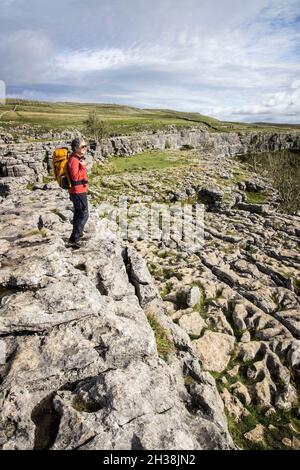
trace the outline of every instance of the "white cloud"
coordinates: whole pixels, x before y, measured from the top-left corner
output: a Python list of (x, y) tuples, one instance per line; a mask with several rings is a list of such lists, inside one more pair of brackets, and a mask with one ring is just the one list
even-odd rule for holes
[[(280, 91), (270, 95), (266, 100), (263, 100), (261, 104), (255, 104), (248, 106), (244, 106), (238, 109), (230, 108), (223, 110), (232, 115), (247, 116), (284, 116), (292, 118), (300, 116), (300, 79), (293, 82), (288, 90)], [(275, 119), (278, 123), (278, 118)]]
[(28, 82), (35, 83), (40, 81), (47, 74), (48, 60), (51, 54), (52, 48), (51, 42), (47, 34), (41, 30), (25, 30), (21, 29), (5, 37), (2, 34), (0, 45), (0, 60), (2, 77), (6, 80), (7, 84), (15, 82), (25, 83)]
[(298, 62), (282, 61), (283, 52), (293, 43), (295, 32), (288, 35), (279, 32), (271, 38), (251, 38), (240, 31), (225, 32), (218, 38), (196, 35), (188, 36), (186, 32), (171, 44), (151, 44), (133, 45), (127, 48), (118, 48), (71, 51), (58, 54), (55, 59), (54, 64), (57, 71), (63, 75), (76, 73), (77, 82), (84, 81), (92, 72), (111, 71), (117, 81), (117, 73), (123, 69), (136, 68), (144, 71), (144, 75), (156, 73), (159, 80), (159, 74), (164, 73), (169, 75), (170, 83), (174, 84), (176, 77), (181, 84), (183, 74), (187, 85), (186, 94), (190, 85), (199, 86), (199, 90), (204, 87), (217, 88), (221, 90), (236, 89), (238, 93), (252, 89), (258, 93), (261, 88), (265, 94), (265, 89), (274, 90), (278, 87), (289, 86), (291, 81), (299, 75), (300, 69)]
[[(23, 4), (24, 16), (16, 9), (15, 18), (22, 17), (22, 27), (7, 34), (2, 33), (0, 48), (3, 78), (8, 84), (24, 84), (31, 95), (44, 93), (45, 97), (74, 100), (82, 96), (81, 101), (102, 101), (125, 102), (137, 106), (165, 107), (197, 111), (225, 119), (276, 120), (290, 119), (300, 122), (298, 78), (300, 74), (299, 54), (300, 46), (300, 29), (295, 20), (300, 8), (300, 0), (253, 0), (249, 3), (238, 0), (152, 0), (128, 0), (102, 1), (88, 0), (84, 5), (78, 0), (64, 0), (58, 7), (57, 0), (45, 5), (46, 14), (41, 18), (40, 2), (17, 0), (16, 5)], [(27, 15), (26, 4), (33, 4), (37, 7)], [(38, 88), (39, 83), (49, 86), (49, 92)], [(59, 7), (60, 16), (54, 19), (52, 12)], [(70, 88), (59, 92), (59, 85)], [(39, 29), (30, 28), (35, 23), (39, 23)], [(31, 84), (36, 84), (36, 90), (32, 90)]]

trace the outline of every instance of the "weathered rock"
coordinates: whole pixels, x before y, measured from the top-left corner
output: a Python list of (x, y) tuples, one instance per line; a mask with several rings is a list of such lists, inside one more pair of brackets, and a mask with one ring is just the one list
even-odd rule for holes
[(297, 371), (300, 371), (300, 340), (294, 340), (290, 342), (289, 343), (289, 348), (286, 355), (288, 363)]
[(248, 390), (246, 386), (240, 382), (235, 382), (231, 387), (231, 389), (236, 396), (240, 399), (243, 404), (249, 405), (251, 402), (251, 398)]
[(291, 447), (296, 450), (300, 450), (300, 439), (299, 439), (294, 436), (293, 436), (292, 440)]
[(166, 307), (169, 314), (173, 321), (177, 321), (184, 315), (188, 315), (194, 312), (193, 308), (174, 310), (170, 310), (169, 305), (170, 303), (173, 307), (174, 305), (174, 304), (170, 302), (164, 301), (164, 306)]
[(208, 325), (216, 331), (229, 335), (234, 336), (233, 330), (226, 317), (221, 309), (210, 306), (209, 307), (207, 311), (207, 316), (206, 321)]
[(255, 213), (263, 215), (264, 214), (268, 214), (268, 207), (267, 205), (250, 203), (239, 202), (238, 201), (237, 206), (239, 210), (248, 211), (252, 213)]
[(141, 306), (144, 307), (151, 301), (159, 296), (158, 291), (153, 282), (145, 261), (138, 253), (130, 248), (127, 248), (127, 254), (123, 255), (128, 265), (129, 280), (134, 286)]
[(234, 346), (235, 341), (233, 337), (222, 333), (218, 333), (207, 330), (201, 338), (193, 341), (192, 343), (194, 351), (205, 369), (208, 370), (219, 372), (223, 371), (226, 367), (230, 359)]
[(300, 339), (300, 309), (296, 309), (292, 310), (293, 309), (289, 310), (285, 310), (277, 312), (276, 312), (274, 316), (284, 325), (288, 328), (288, 329), (296, 338)]
[(251, 414), (249, 412), (243, 405), (237, 397), (233, 395), (225, 388), (222, 393), (221, 396), (224, 402), (224, 404), (228, 412), (236, 422), (239, 422)]
[(240, 339), (240, 343), (241, 342), (245, 343), (250, 342), (251, 338), (251, 335), (249, 331), (245, 331), (242, 335)]
[[(67, 198), (58, 190), (44, 191), (36, 190), (40, 197), (32, 204), (30, 193), (15, 195), (13, 201), (7, 198), (1, 209), (2, 216), (0, 294), (0, 319), (1, 347), (4, 353), (0, 360), (0, 445), (2, 449), (127, 449), (135, 448), (180, 449), (225, 449), (234, 447), (228, 432), (223, 407), (213, 380), (209, 381), (201, 372), (188, 335), (165, 314), (163, 303), (141, 256), (114, 235), (105, 219), (97, 219), (92, 208), (83, 246), (77, 252), (65, 247), (63, 237), (69, 234), (71, 228)], [(178, 356), (170, 352), (170, 366), (158, 356), (154, 333), (141, 304), (152, 310), (178, 350)], [(203, 391), (203, 403), (190, 410), (187, 406), (193, 399), (184, 386), (183, 375), (189, 372), (196, 376)], [(68, 214), (65, 218), (57, 217), (56, 204)]]
[(203, 187), (198, 190), (198, 196), (201, 202), (207, 204), (208, 209), (211, 210), (218, 209), (223, 199), (224, 193), (220, 189), (211, 187)]
[(265, 428), (263, 425), (259, 424), (257, 424), (255, 428), (252, 430), (244, 434), (244, 437), (248, 440), (255, 443), (260, 443), (264, 441), (265, 437)]
[(262, 357), (264, 357), (265, 353), (267, 349), (267, 345), (265, 343), (256, 341), (251, 341), (251, 342), (243, 344), (240, 343), (237, 352), (237, 356), (240, 360), (245, 361), (250, 361), (257, 360)]
[(232, 317), (235, 326), (241, 330), (243, 331), (247, 329), (246, 325), (245, 320), (248, 316), (248, 312), (247, 307), (244, 303), (236, 303), (233, 310)]
[[(190, 393), (192, 398), (193, 404), (201, 412), (206, 416), (210, 416), (210, 418), (222, 428), (226, 427), (227, 424), (224, 420), (224, 405), (219, 394), (209, 386), (209, 383), (204, 383), (200, 384), (193, 384), (190, 388)], [(218, 405), (216, 408), (216, 402)]]
[(258, 405), (260, 405), (267, 408), (271, 407), (273, 402), (272, 398), (272, 394), (274, 396), (276, 389), (275, 385), (273, 384), (272, 386), (272, 382), (269, 377), (265, 377), (262, 381), (257, 382), (254, 387), (254, 402)]
[[(222, 397), (237, 420), (248, 414), (242, 403), (261, 406), (277, 413), (278, 409), (289, 410), (298, 400), (294, 380), (300, 371), (300, 351), (297, 318), (300, 302), (296, 292), (300, 258), (297, 245), (300, 232), (299, 214), (290, 215), (272, 211), (279, 196), (262, 178), (248, 175), (245, 183), (239, 182), (239, 191), (228, 178), (238, 170), (237, 162), (227, 157), (237, 154), (286, 148), (300, 148), (299, 133), (208, 133), (203, 129), (185, 129), (179, 132), (173, 127), (164, 131), (105, 139), (92, 155), (99, 163), (107, 155), (129, 155), (151, 149), (178, 148), (185, 144), (198, 150), (191, 153), (192, 168), (173, 169), (171, 179), (166, 173), (157, 182), (157, 170), (134, 174), (104, 176), (106, 188), (113, 188), (110, 202), (117, 206), (120, 188), (124, 189), (131, 202), (150, 202), (156, 198), (169, 202), (173, 199), (183, 200), (200, 192), (206, 201), (204, 243), (198, 251), (182, 240), (179, 228), (169, 240), (161, 229), (156, 241), (136, 240), (137, 254), (131, 240), (121, 242), (115, 235), (114, 211), (109, 212), (110, 221), (92, 209), (82, 248), (76, 251), (67, 250), (63, 244), (71, 229), (72, 207), (67, 194), (59, 190), (56, 183), (43, 184), (42, 179), (50, 172), (52, 148), (60, 142), (13, 143), (13, 136), (1, 138), (9, 144), (0, 145), (0, 198), (1, 206), (0, 263), (0, 358), (1, 406), (0, 444), (3, 448), (104, 449), (156, 448), (223, 449), (232, 447), (221, 402), (214, 381), (209, 374), (202, 372), (189, 337), (203, 334), (203, 324), (216, 331), (207, 331), (197, 340), (203, 359), (224, 370), (233, 354), (246, 385), (238, 381), (232, 385), (234, 369), (219, 379), (227, 388)], [(155, 338), (146, 316), (152, 316), (165, 331), (170, 342), (170, 351), (163, 362), (157, 354)], [(246, 205), (244, 191), (259, 191), (267, 189), (270, 196), (266, 205)], [(143, 257), (156, 266), (156, 248), (160, 248), (155, 280), (150, 275)], [(51, 131), (47, 137), (69, 142), (72, 134), (58, 135)], [(195, 283), (203, 286), (203, 300), (189, 287)], [(187, 307), (200, 301), (202, 318)], [(232, 351), (233, 329), (239, 342), (236, 353)], [(164, 303), (159, 296), (159, 289), (170, 293)], [(91, 188), (96, 198), (103, 193), (102, 188)], [(226, 336), (224, 343), (216, 335), (208, 341), (209, 334)], [(138, 370), (142, 383), (136, 381), (134, 370)], [(201, 172), (194, 170), (199, 161), (201, 152)], [(183, 377), (193, 380), (188, 386)]]
[(238, 375), (239, 371), (239, 364), (236, 364), (233, 368), (227, 371), (227, 373), (230, 377), (234, 377)]
[(205, 321), (203, 320), (198, 312), (191, 312), (193, 313), (186, 314), (180, 317), (178, 324), (182, 328), (190, 335), (193, 336), (200, 336), (202, 331), (206, 326)]
[(200, 302), (201, 298), (201, 292), (198, 286), (194, 286), (188, 291), (187, 298), (187, 304), (189, 307), (193, 307)]

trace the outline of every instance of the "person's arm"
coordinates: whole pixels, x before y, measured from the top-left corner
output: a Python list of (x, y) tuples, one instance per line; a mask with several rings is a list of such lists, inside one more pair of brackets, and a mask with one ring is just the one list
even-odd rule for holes
[(71, 180), (73, 181), (77, 181), (80, 179), (79, 176), (79, 172), (80, 168), (79, 161), (77, 158), (71, 158), (68, 163), (68, 167)]

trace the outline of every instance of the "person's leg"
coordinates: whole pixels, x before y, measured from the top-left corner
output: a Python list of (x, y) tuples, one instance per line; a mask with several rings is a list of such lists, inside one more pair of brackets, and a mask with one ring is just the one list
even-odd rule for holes
[(69, 240), (71, 242), (78, 242), (83, 232), (84, 227), (87, 221), (89, 216), (88, 207), (88, 201), (86, 193), (79, 193), (70, 195), (72, 200), (73, 200), (74, 206), (73, 229), (72, 233)]
[(79, 236), (81, 237), (83, 233), (83, 231), (89, 216), (88, 208), (88, 204), (87, 193), (80, 193), (79, 195), (81, 204), (81, 208), (80, 215), (78, 222), (78, 228)]
[(69, 239), (70, 242), (78, 242), (80, 237), (80, 220), (82, 217), (82, 206), (80, 198), (78, 194), (70, 194), (70, 199), (72, 200), (74, 208), (73, 221), (73, 229), (71, 235)]

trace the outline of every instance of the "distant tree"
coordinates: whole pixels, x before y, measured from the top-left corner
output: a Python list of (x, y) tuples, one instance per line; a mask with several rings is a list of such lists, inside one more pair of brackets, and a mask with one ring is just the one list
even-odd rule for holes
[(89, 113), (87, 118), (84, 122), (86, 132), (88, 136), (98, 142), (107, 137), (108, 137), (109, 133), (109, 126), (107, 122), (99, 118), (99, 117), (95, 111), (93, 111)]

